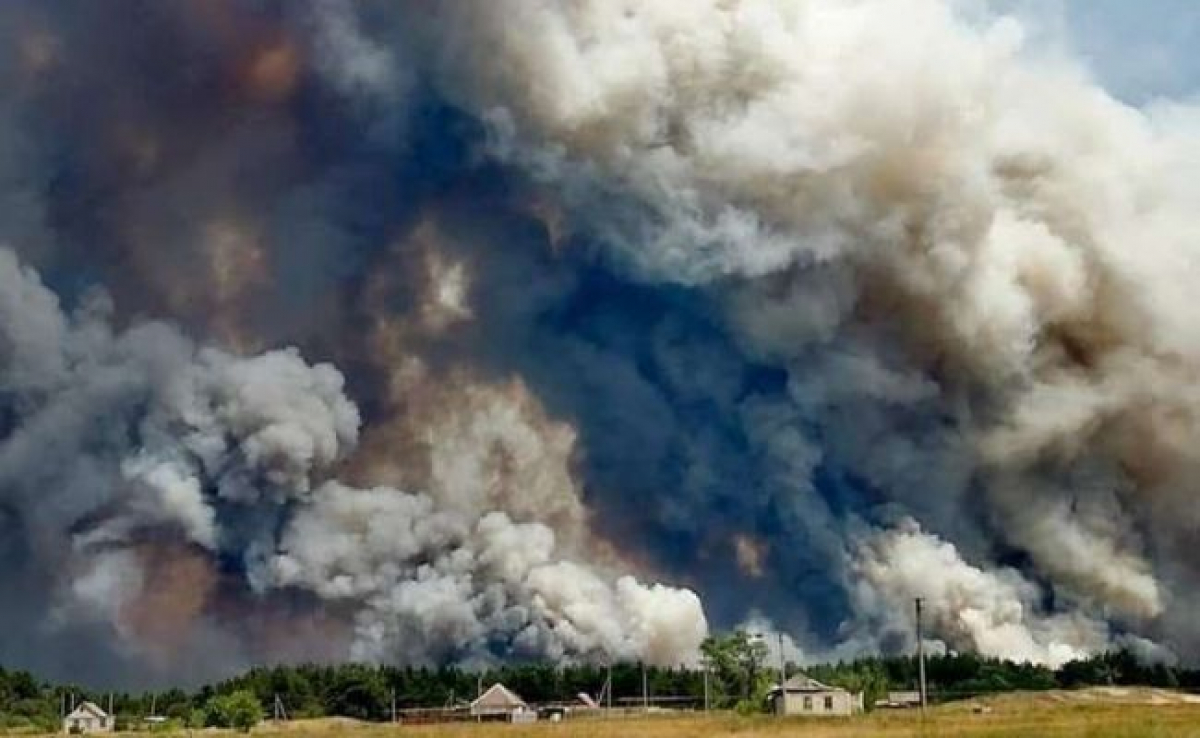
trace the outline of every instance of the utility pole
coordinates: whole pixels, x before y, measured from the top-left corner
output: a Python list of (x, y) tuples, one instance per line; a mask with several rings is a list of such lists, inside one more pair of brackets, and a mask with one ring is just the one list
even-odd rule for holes
[(783, 633), (781, 631), (777, 633), (778, 637), (779, 649), (780, 679), (779, 685), (781, 690), (783, 690), (787, 678), (786, 671), (786, 666)]
[(918, 664), (919, 676), (919, 687), (920, 705), (923, 716), (927, 706), (927, 695), (925, 661), (922, 624), (923, 598), (915, 597), (916, 631)]
[(391, 723), (396, 723), (397, 719), (397, 714), (396, 691), (394, 687), (390, 691)]
[(606, 702), (607, 710), (606, 717), (610, 717), (612, 708), (613, 692), (612, 664), (610, 660), (607, 666), (606, 691)]
[(642, 668), (642, 685), (643, 707), (644, 711), (648, 712), (649, 705), (648, 698), (648, 684), (646, 663), (642, 660), (641, 664)]
[(703, 680), (704, 692), (704, 709), (706, 713), (710, 710), (710, 698), (709, 675), (709, 663), (706, 657), (704, 663)]

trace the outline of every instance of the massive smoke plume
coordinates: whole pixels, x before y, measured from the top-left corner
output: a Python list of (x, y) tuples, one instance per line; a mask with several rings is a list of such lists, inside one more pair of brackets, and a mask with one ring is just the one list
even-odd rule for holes
[(88, 679), (202, 679), (256, 661), (305, 658), (477, 663), (520, 657), (690, 659), (710, 624), (781, 628), (806, 658), (911, 647), (910, 598), (927, 598), (934, 637), (949, 647), (1054, 664), (1121, 643), (1167, 659), (1200, 657), (1195, 469), (1200, 468), (1200, 331), (1188, 303), (1197, 275), (1200, 140), (1193, 106), (1163, 102), (1135, 109), (1113, 98), (1065, 55), (1030, 42), (1027, 25), (981, 4), (946, 0), (615, 0), (353, 3), (125, 2), (110, 4), (11, 3), (0, 11), (0, 224), (0, 364), (0, 559), (7, 602), (0, 659), (79, 676), (73, 648), (89, 643)]

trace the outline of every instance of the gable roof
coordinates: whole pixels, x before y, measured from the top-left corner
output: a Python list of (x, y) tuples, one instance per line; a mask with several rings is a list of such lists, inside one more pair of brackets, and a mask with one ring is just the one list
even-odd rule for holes
[(66, 718), (70, 719), (99, 718), (108, 718), (107, 713), (94, 703), (89, 701), (84, 701), (75, 708)]
[[(820, 682), (802, 673), (797, 673), (785, 681), (783, 686), (783, 690), (789, 692), (841, 692), (846, 690), (839, 687), (830, 686)], [(777, 686), (775, 691), (780, 690)]]
[(482, 693), (470, 706), (473, 711), (486, 710), (509, 710), (528, 707), (526, 702), (501, 683), (495, 683)]

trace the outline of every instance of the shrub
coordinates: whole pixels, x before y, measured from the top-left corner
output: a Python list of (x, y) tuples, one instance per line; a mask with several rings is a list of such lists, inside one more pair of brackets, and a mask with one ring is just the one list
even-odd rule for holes
[(232, 728), (247, 732), (261, 721), (264, 716), (262, 707), (254, 693), (247, 690), (240, 690), (227, 695), (219, 695), (212, 698), (208, 704), (206, 724), (214, 726)]
[(186, 727), (195, 729), (204, 728), (207, 724), (207, 714), (205, 710), (198, 708), (191, 710), (186, 720)]

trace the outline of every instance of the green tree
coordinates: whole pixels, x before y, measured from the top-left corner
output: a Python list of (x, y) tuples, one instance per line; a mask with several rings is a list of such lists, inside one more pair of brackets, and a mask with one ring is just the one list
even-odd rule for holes
[(198, 708), (194, 708), (189, 714), (186, 721), (186, 727), (196, 729), (205, 727), (207, 723), (207, 714), (205, 710)]
[(385, 717), (389, 708), (389, 690), (380, 671), (371, 667), (360, 665), (349, 665), (339, 670), (327, 692), (327, 702), (329, 713), (364, 720), (379, 720)]
[(253, 692), (246, 690), (239, 690), (226, 695), (219, 695), (212, 698), (208, 705), (207, 724), (218, 727), (234, 728), (246, 732), (262, 721), (264, 714), (261, 704)]
[(770, 676), (763, 667), (767, 654), (766, 644), (760, 639), (752, 637), (743, 631), (737, 630), (729, 634), (709, 636), (700, 646), (705, 663), (711, 674), (711, 686), (718, 707), (738, 706), (741, 711), (755, 711), (765, 707), (765, 696), (770, 683)]

